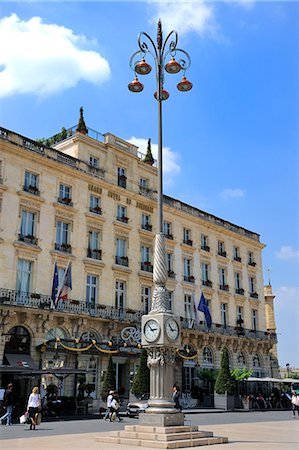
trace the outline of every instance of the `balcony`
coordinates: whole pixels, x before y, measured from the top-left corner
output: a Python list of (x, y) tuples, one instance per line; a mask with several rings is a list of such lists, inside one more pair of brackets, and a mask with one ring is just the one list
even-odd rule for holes
[(236, 288), (235, 291), (236, 294), (240, 295), (244, 295), (244, 291), (245, 292), (243, 288)]
[(118, 178), (118, 186), (126, 189), (126, 187), (127, 177), (124, 175), (119, 175)]
[(210, 247), (206, 245), (201, 245), (201, 250), (208, 252), (210, 252)]
[(115, 264), (123, 266), (128, 267), (129, 265), (128, 257), (122, 256), (115, 256)]
[(38, 238), (35, 237), (31, 235), (28, 235), (18, 234), (18, 240), (28, 244), (35, 245), (39, 244), (38, 243)]
[(258, 293), (254, 292), (250, 292), (250, 297), (252, 298), (256, 298), (257, 300), (258, 296)]
[(153, 271), (153, 264), (150, 262), (141, 262), (141, 270), (144, 271), (152, 273)]
[(53, 315), (56, 312), (68, 314), (74, 314), (81, 317), (85, 315), (88, 316), (97, 317), (112, 321), (115, 320), (140, 324), (143, 312), (134, 310), (114, 308), (114, 307), (107, 305), (95, 305), (82, 300), (74, 300), (72, 299), (64, 301), (60, 300), (54, 310), (52, 307), (52, 303), (51, 296), (49, 295), (12, 290), (0, 288), (0, 305), (11, 308), (13, 312), (18, 308), (26, 308), (36, 310), (51, 310)]
[[(270, 333), (263, 331), (252, 331), (248, 329), (241, 327), (235, 327), (227, 325), (226, 326), (218, 323), (212, 323), (211, 333), (225, 335), (238, 338), (242, 338), (262, 340), (273, 342), (277, 342), (277, 337), (276, 333)], [(206, 326), (205, 322), (201, 322), (197, 326), (194, 319), (189, 319), (181, 318), (181, 324), (183, 329), (189, 329), (196, 330), (200, 332), (206, 333)]]
[(101, 260), (102, 258), (102, 250), (100, 249), (89, 249), (91, 248), (87, 249), (87, 257), (90, 258), (98, 260)]
[(242, 263), (240, 262), (242, 262), (242, 258), (238, 256), (235, 256), (234, 259), (234, 261)]
[(89, 211), (95, 214), (101, 215), (102, 214), (102, 210), (101, 207), (91, 207), (90, 206)]
[(73, 205), (72, 199), (68, 197), (59, 197), (58, 200), (58, 202), (65, 205), (70, 206), (72, 207)]
[(218, 251), (218, 255), (226, 258), (227, 256), (227, 252), (225, 251)]
[(255, 267), (256, 266), (256, 262), (252, 261), (248, 261), (248, 265), (253, 266), (251, 267)]
[(212, 281), (208, 280), (202, 280), (202, 286), (206, 286), (207, 287), (212, 288)]
[(124, 223), (126, 223), (127, 224), (129, 220), (129, 218), (124, 216), (117, 216), (117, 217), (116, 219), (121, 222)]
[(223, 291), (229, 291), (229, 285), (225, 284), (219, 284), (219, 289)]
[(195, 283), (195, 277), (190, 275), (184, 275), (184, 281), (187, 282), (191, 283)]
[(141, 227), (143, 230), (152, 231), (152, 225), (150, 224), (144, 223), (146, 224), (142, 224)]
[(147, 187), (140, 185), (139, 186), (139, 194), (144, 196), (153, 197), (154, 192), (153, 189), (151, 189)]
[(168, 277), (168, 278), (173, 279), (177, 278), (176, 277), (176, 275), (174, 271), (170, 270), (169, 269), (167, 273)]
[(70, 253), (72, 252), (72, 248), (70, 244), (64, 243), (58, 244), (60, 243), (55, 243), (55, 250), (66, 253)]
[(184, 244), (189, 246), (193, 246), (193, 241), (189, 239), (184, 239), (183, 242)]
[(164, 234), (164, 236), (166, 239), (173, 240), (173, 235), (171, 234)]
[(24, 185), (23, 188), (24, 191), (34, 195), (39, 196), (40, 194), (40, 192), (37, 186), (31, 185)]

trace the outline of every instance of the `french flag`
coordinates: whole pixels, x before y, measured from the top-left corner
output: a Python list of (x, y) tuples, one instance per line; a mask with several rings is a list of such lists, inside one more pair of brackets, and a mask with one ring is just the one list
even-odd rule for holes
[(57, 305), (57, 304), (60, 299), (65, 300), (67, 300), (69, 292), (72, 290), (72, 279), (71, 266), (71, 262), (69, 262), (62, 281), (60, 287), (59, 292), (56, 298), (55, 304)]

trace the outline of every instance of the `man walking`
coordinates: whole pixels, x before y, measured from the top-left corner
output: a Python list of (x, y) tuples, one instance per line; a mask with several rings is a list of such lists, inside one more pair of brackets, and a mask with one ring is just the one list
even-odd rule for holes
[(13, 387), (12, 383), (9, 383), (5, 392), (4, 399), (4, 406), (6, 409), (6, 413), (0, 418), (1, 424), (6, 418), (7, 420), (6, 424), (10, 426), (11, 424), (12, 426), (12, 412), (14, 403), (13, 392)]

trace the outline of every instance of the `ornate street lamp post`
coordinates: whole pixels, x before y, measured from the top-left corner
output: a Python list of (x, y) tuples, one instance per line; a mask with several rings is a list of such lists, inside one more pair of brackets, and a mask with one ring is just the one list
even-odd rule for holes
[[(167, 271), (165, 247), (163, 228), (163, 194), (162, 171), (162, 102), (169, 98), (169, 94), (164, 88), (164, 73), (174, 74), (182, 72), (183, 76), (177, 87), (182, 93), (192, 89), (192, 84), (186, 79), (185, 72), (190, 66), (191, 60), (187, 52), (177, 47), (178, 36), (176, 31), (171, 31), (163, 42), (161, 21), (159, 19), (157, 30), (157, 39), (156, 44), (147, 33), (141, 32), (138, 37), (139, 50), (134, 53), (130, 60), (130, 66), (135, 74), (135, 78), (128, 86), (130, 91), (136, 93), (141, 92), (144, 87), (138, 79), (138, 75), (148, 75), (153, 68), (145, 61), (146, 55), (151, 55), (155, 66), (157, 91), (153, 94), (158, 103), (158, 216), (159, 232), (155, 238), (154, 264), (153, 277), (155, 285), (150, 313), (142, 317), (142, 345), (148, 350), (148, 365), (150, 369), (150, 394), (149, 407), (141, 419), (142, 423), (160, 426), (180, 425), (184, 423), (183, 414), (176, 410), (171, 399), (171, 392), (174, 381), (174, 366), (176, 351), (180, 346), (181, 340), (180, 320), (169, 310), (169, 294), (165, 286), (167, 279)], [(183, 55), (183, 59), (175, 60), (176, 55)], [(167, 56), (171, 57), (170, 61), (166, 62)]]

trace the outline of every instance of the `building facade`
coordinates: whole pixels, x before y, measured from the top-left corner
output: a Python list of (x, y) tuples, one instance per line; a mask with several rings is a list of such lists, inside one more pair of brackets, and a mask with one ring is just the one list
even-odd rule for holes
[[(87, 370), (86, 381), (94, 387), (94, 397), (99, 398), (104, 373), (107, 367), (108, 355), (112, 354), (116, 377), (116, 387), (127, 398), (140, 351), (141, 314), (149, 312), (153, 287), (152, 275), (154, 238), (157, 231), (157, 169), (153, 161), (148, 162), (135, 146), (109, 133), (102, 135), (90, 129), (64, 130), (51, 141), (44, 143), (35, 141), (0, 127), (0, 291), (1, 327), (0, 358), (3, 365), (1, 385), (13, 376), (13, 369), (18, 359), (24, 362), (23, 367), (44, 371), (60, 367)], [(197, 353), (195, 358), (177, 358), (176, 380), (187, 392), (196, 383), (198, 368), (219, 368), (221, 350), (225, 345), (229, 349), (231, 368), (246, 367), (253, 370), (255, 376), (277, 376), (276, 331), (272, 291), (264, 293), (262, 266), (262, 245), (259, 235), (172, 198), (164, 195), (164, 232), (166, 239), (168, 274), (167, 287), (170, 293), (170, 306), (175, 314), (181, 317), (183, 343)], [(69, 300), (59, 302), (55, 310), (51, 301), (54, 266), (56, 262), (60, 281), (69, 262), (72, 266), (72, 289)], [(60, 395), (77, 395), (78, 375), (70, 371), (69, 376), (59, 381), (52, 375), (42, 374), (43, 385), (58, 383)], [(194, 311), (194, 298), (197, 304), (202, 291), (208, 301), (213, 321), (212, 328), (208, 331), (203, 317), (196, 323)]]

